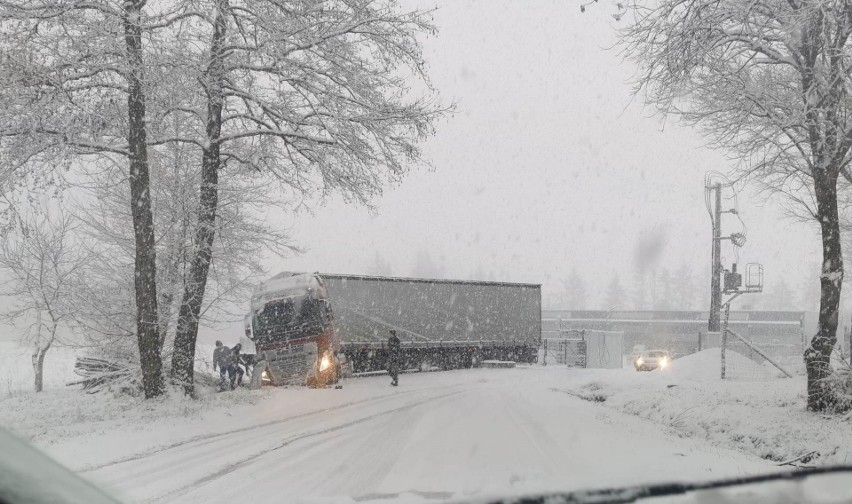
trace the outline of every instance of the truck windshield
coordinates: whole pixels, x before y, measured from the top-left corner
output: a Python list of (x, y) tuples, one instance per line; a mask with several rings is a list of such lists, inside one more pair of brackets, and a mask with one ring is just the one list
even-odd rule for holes
[(324, 301), (305, 296), (273, 301), (266, 304), (264, 308), (254, 314), (252, 323), (256, 342), (263, 343), (296, 339), (315, 336), (323, 332), (326, 326), (327, 310)]

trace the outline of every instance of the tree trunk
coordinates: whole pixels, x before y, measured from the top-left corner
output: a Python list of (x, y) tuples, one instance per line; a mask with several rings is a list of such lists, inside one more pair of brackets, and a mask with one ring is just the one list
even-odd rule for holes
[(135, 289), (137, 336), (145, 398), (160, 396), (165, 391), (162, 374), (161, 343), (159, 335), (156, 278), (156, 259), (153, 218), (152, 213), (146, 139), (146, 104), (143, 86), (144, 78), (144, 64), (142, 50), (141, 12), (146, 0), (124, 1), (123, 21), (129, 70), (128, 115), (128, 141), (130, 156), (130, 175), (131, 211), (134, 229), (135, 249)]
[(45, 353), (47, 349), (38, 348), (32, 356), (32, 361), (34, 372), (34, 386), (35, 392), (43, 392), (43, 369)]
[(815, 192), (822, 235), (823, 264), (820, 278), (821, 286), (820, 307), (817, 332), (804, 354), (807, 373), (808, 409), (815, 411), (831, 410), (837, 406), (838, 396), (828, 380), (831, 374), (830, 358), (836, 341), (843, 270), (837, 199), (836, 177), (827, 174), (825, 170), (814, 171)]
[(201, 309), (212, 256), (212, 247), (215, 237), (216, 215), (218, 204), (218, 171), (221, 163), (219, 142), (222, 119), (224, 68), (224, 54), (222, 47), (226, 34), (226, 22), (229, 6), (227, 0), (220, 0), (214, 22), (214, 31), (211, 46), (211, 58), (205, 73), (205, 89), (208, 100), (208, 112), (206, 130), (209, 146), (202, 152), (202, 178), (200, 192), (199, 209), (194, 252), (179, 312), (172, 363), (172, 375), (174, 380), (182, 385), (187, 395), (194, 395), (194, 370), (195, 350)]
[(35, 392), (43, 392), (43, 371), (45, 355), (51, 346), (55, 336), (56, 328), (54, 327), (50, 339), (44, 347), (38, 347), (32, 357), (32, 362), (34, 370), (34, 384)]

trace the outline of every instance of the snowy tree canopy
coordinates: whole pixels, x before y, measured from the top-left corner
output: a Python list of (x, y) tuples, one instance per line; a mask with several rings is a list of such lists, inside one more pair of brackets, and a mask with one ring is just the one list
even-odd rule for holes
[(666, 0), (653, 4), (630, 6), (620, 42), (624, 55), (638, 64), (637, 89), (664, 114), (675, 114), (688, 123), (699, 126), (715, 146), (730, 153), (737, 162), (740, 178), (753, 181), (768, 191), (784, 195), (801, 213), (810, 217), (820, 226), (822, 238), (821, 304), (819, 330), (806, 353), (808, 364), (809, 408), (819, 410), (835, 407), (836, 395), (824, 384), (831, 373), (830, 356), (835, 344), (843, 270), (838, 207), (838, 178), (852, 180), (848, 167), (852, 145), (852, 118), (848, 91), (852, 83), (848, 69), (852, 63), (852, 5), (844, 3), (806, 2), (754, 2), (695, 0)]

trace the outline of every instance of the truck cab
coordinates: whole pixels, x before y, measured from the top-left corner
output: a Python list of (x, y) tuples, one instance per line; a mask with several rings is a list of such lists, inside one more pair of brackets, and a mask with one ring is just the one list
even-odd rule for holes
[(245, 333), (254, 342), (257, 349), (258, 369), (262, 370), (263, 380), (274, 385), (295, 384), (306, 384), (312, 386), (323, 386), (337, 382), (340, 372), (337, 357), (339, 349), (339, 338), (335, 327), (333, 314), (322, 279), (317, 274), (281, 273), (260, 284), (252, 295), (250, 312), (245, 318)]

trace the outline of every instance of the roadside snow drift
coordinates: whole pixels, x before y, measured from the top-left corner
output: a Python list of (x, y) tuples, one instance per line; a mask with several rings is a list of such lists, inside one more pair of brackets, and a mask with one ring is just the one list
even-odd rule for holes
[[(759, 458), (710, 446), (702, 440), (682, 439), (658, 425), (559, 392), (587, 376), (566, 367), (519, 367), (512, 369), (486, 369), (402, 375), (399, 387), (391, 387), (387, 376), (346, 380), (342, 390), (287, 388), (212, 394), (198, 401), (186, 401), (177, 394), (159, 401), (131, 401), (124, 398), (92, 398), (78, 392), (11, 399), (0, 407), (0, 423), (11, 427), (90, 480), (130, 502), (214, 502), (261, 499), (276, 502), (397, 502), (453, 500), (637, 484), (655, 481), (707, 479), (759, 472), (771, 467)], [(601, 370), (605, 373), (636, 378), (635, 374)]]
[[(779, 379), (769, 370), (762, 381), (719, 380), (719, 349), (713, 349), (674, 361), (668, 369), (643, 374), (632, 370), (577, 369), (558, 366), (519, 366), (513, 369), (484, 369), (402, 375), (397, 389), (385, 375), (343, 381), (343, 389), (274, 388), (218, 394), (203, 390), (199, 400), (187, 400), (176, 390), (160, 400), (146, 401), (122, 396), (88, 395), (75, 388), (56, 388), (41, 394), (18, 392), (0, 402), (0, 423), (87, 478), (129, 502), (215, 502), (237, 499), (300, 502), (437, 502), (661, 482), (703, 480), (777, 470), (776, 464), (798, 458), (796, 465), (846, 462), (852, 445), (852, 430), (843, 418), (814, 415), (805, 411), (804, 379)], [(758, 366), (747, 358), (729, 351), (733, 364)]]
[[(719, 381), (721, 374), (721, 348), (711, 348), (672, 361), (669, 368), (655, 371), (681, 380), (700, 381)], [(746, 377), (757, 380), (769, 380), (777, 377), (778, 372), (775, 368), (770, 369), (732, 350), (726, 350), (726, 362), (729, 369), (735, 369), (737, 377)], [(729, 376), (734, 374), (729, 372)]]
[(596, 370), (579, 370), (575, 373), (576, 381), (561, 390), (577, 397), (598, 403), (605, 408), (627, 413), (659, 424), (664, 430), (678, 436), (699, 439), (718, 447), (733, 448), (779, 464), (793, 460), (801, 465), (843, 464), (852, 460), (852, 432), (848, 417), (815, 414), (806, 411), (806, 383), (804, 377), (780, 378), (777, 369), (758, 364), (744, 356), (729, 350), (725, 358), (749, 378), (720, 380), (720, 349), (714, 348), (674, 360), (669, 368), (648, 373), (638, 373), (631, 370), (619, 373), (603, 373)]

